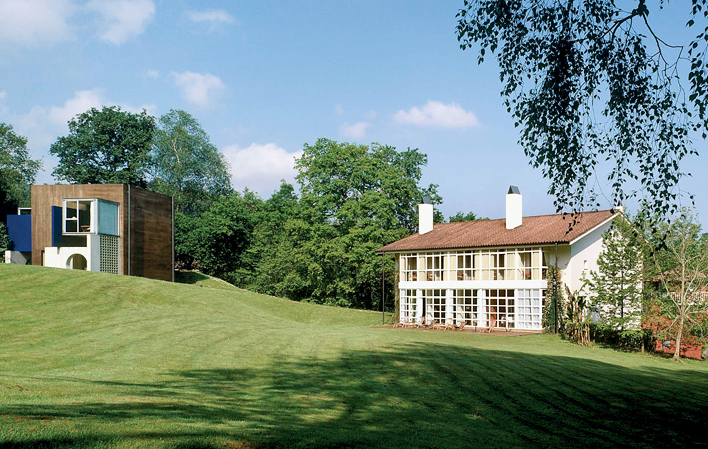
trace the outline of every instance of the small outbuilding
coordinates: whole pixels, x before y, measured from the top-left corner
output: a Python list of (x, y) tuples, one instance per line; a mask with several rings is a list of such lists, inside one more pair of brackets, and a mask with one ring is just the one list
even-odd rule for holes
[(29, 263), (42, 266), (104, 272), (144, 277), (170, 281), (174, 281), (174, 203), (171, 197), (123, 184), (80, 184), (76, 185), (32, 185), (31, 190), (31, 210), (18, 210), (18, 216), (8, 216), (8, 233), (15, 246), (5, 254), (6, 262), (19, 263)]

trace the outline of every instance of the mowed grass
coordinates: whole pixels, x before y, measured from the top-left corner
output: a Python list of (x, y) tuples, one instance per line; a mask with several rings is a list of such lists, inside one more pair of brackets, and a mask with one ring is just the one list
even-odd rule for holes
[(644, 354), (631, 354), (603, 348), (583, 348), (547, 335), (512, 337), (390, 329), (380, 326), (381, 314), (297, 303), (233, 289), (217, 289), (101, 274), (32, 267), (0, 265), (0, 448), (138, 448), (417, 447), (428, 448), (609, 447), (705, 447), (708, 442), (708, 365), (697, 361), (676, 362)]

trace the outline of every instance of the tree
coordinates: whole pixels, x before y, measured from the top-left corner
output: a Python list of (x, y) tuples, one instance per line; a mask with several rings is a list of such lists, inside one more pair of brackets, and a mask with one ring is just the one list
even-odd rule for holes
[(193, 258), (206, 273), (234, 283), (235, 279), (235, 273), (242, 267), (242, 256), (251, 244), (256, 212), (262, 202), (254, 193), (247, 190), (242, 194), (235, 193), (218, 197), (204, 213), (198, 216), (185, 216), (186, 220), (182, 225), (189, 224), (188, 228), (184, 230), (180, 238), (180, 247), (181, 257), (185, 257), (184, 252), (190, 251)]
[(612, 228), (603, 234), (603, 248), (597, 260), (598, 271), (591, 271), (589, 279), (585, 279), (590, 292), (594, 294), (592, 301), (604, 323), (614, 330), (619, 332), (621, 337), (627, 331), (635, 333), (641, 323), (643, 289), (643, 246), (640, 235), (635, 231), (633, 225), (622, 216), (613, 222)]
[(50, 147), (50, 153), (60, 159), (53, 173), (57, 179), (73, 183), (85, 184), (104, 183), (124, 183), (143, 187), (147, 185), (147, 176), (149, 164), (149, 153), (155, 130), (155, 119), (144, 111), (138, 114), (122, 111), (118, 106), (104, 107), (100, 111), (94, 108), (77, 116), (69, 122), (69, 135), (61, 137)]
[(206, 209), (210, 201), (218, 195), (230, 194), (231, 190), (229, 167), (224, 157), (210, 141), (209, 137), (196, 119), (183, 110), (170, 110), (170, 112), (160, 117), (154, 137), (151, 155), (151, 170), (152, 178), (150, 183), (153, 190), (175, 198), (176, 209), (181, 212), (198, 213)]
[[(654, 33), (646, 0), (637, 0), (634, 9), (627, 11), (615, 0), (465, 0), (458, 14), (456, 33), (462, 49), (478, 47), (478, 63), (482, 63), (489, 52), (497, 54), (505, 106), (521, 129), (520, 142), (532, 166), (540, 167), (550, 183), (548, 193), (555, 196), (556, 209), (577, 211), (587, 206), (599, 207), (592, 177), (599, 171), (608, 170), (607, 180), (612, 185), (612, 205), (624, 204), (626, 198), (642, 193), (649, 201), (654, 216), (677, 210), (678, 184), (684, 174), (679, 165), (688, 154), (697, 154), (689, 137), (691, 131), (700, 131), (705, 138), (708, 125), (708, 68), (704, 63), (708, 30), (701, 27), (695, 39), (685, 45), (671, 45)], [(684, 5), (688, 28), (708, 18), (708, 0), (694, 0)], [(628, 192), (628, 183), (639, 184), (639, 191)], [(656, 3), (658, 9), (669, 6), (664, 1)], [(691, 86), (685, 90), (681, 83), (687, 80)]]
[(486, 218), (479, 218), (474, 212), (470, 212), (465, 214), (459, 210), (457, 213), (449, 217), (449, 223), (457, 222), (470, 221), (482, 220), (486, 220)]
[[(689, 209), (683, 209), (681, 213), (666, 227), (663, 242), (665, 246), (655, 253), (654, 262), (664, 293), (660, 297), (661, 315), (669, 320), (664, 333), (675, 336), (676, 344), (673, 358), (677, 360), (680, 355), (681, 343), (688, 329), (702, 335), (708, 323), (708, 237), (701, 234), (701, 227), (695, 215)], [(662, 269), (661, 252), (664, 252), (670, 262), (670, 269)]]
[[(374, 144), (368, 146), (320, 139), (313, 145), (305, 145), (302, 157), (296, 161), (297, 177), (301, 194), (300, 204), (301, 222), (292, 222), (291, 232), (304, 240), (296, 244), (298, 261), (306, 269), (307, 285), (302, 298), (316, 302), (363, 308), (379, 308), (381, 295), (381, 258), (374, 253), (377, 248), (417, 231), (417, 205), (423, 197), (429, 197), (435, 205), (442, 202), (435, 185), (422, 188), (419, 184), (427, 157), (416, 149), (398, 152), (393, 147)], [(393, 260), (389, 256), (387, 272), (393, 273)], [(388, 297), (392, 298), (392, 281), (387, 284)]]
[(19, 206), (28, 206), (30, 201), (29, 194), (29, 189), (42, 165), (40, 161), (31, 158), (26, 147), (27, 138), (15, 133), (12, 126), (4, 123), (0, 123), (0, 220), (4, 222), (6, 214), (10, 213)]

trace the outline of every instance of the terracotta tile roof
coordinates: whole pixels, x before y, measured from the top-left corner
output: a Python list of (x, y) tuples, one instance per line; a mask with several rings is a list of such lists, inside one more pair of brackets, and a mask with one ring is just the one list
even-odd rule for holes
[[(506, 230), (506, 219), (435, 224), (433, 230), (423, 235), (417, 233), (397, 241), (378, 249), (377, 252), (391, 252), (442, 249), (488, 247), (497, 246), (547, 244), (562, 243), (568, 243), (592, 229), (618, 213), (612, 210), (583, 212), (573, 216), (566, 214), (546, 215), (523, 217), (522, 225), (512, 230)], [(570, 227), (575, 218), (575, 223)]]

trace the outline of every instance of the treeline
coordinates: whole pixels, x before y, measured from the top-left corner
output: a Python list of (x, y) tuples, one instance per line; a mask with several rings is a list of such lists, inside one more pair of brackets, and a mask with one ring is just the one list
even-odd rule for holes
[[(186, 266), (197, 264), (206, 272), (248, 289), (295, 300), (379, 310), (382, 290), (382, 258), (374, 252), (377, 248), (408, 235), (417, 229), (417, 203), (426, 195), (438, 204), (441, 200), (434, 184), (423, 188), (419, 184), (427, 157), (417, 150), (396, 151), (393, 147), (375, 144), (365, 146), (319, 139), (314, 145), (305, 145), (302, 157), (296, 161), (298, 194), (294, 186), (284, 182), (270, 198), (263, 200), (250, 191), (218, 197), (203, 214), (178, 214), (177, 226), (179, 238), (176, 244), (177, 259)], [(386, 268), (387, 275), (386, 292), (392, 308), (394, 259), (389, 255)]]
[[(382, 259), (374, 252), (377, 248), (417, 231), (417, 205), (423, 197), (429, 197), (435, 205), (443, 202), (435, 185), (421, 186), (422, 170), (427, 163), (427, 156), (416, 149), (401, 151), (386, 145), (358, 145), (322, 139), (304, 147), (302, 156), (296, 161), (296, 186), (283, 182), (278, 190), (265, 200), (251, 191), (235, 192), (230, 181), (230, 167), (197, 120), (185, 111), (172, 110), (158, 119), (145, 113), (131, 113), (116, 107), (105, 107), (80, 114), (69, 122), (69, 134), (58, 138), (48, 152), (59, 159), (52, 175), (59, 181), (73, 183), (126, 183), (175, 197), (176, 210), (176, 259), (178, 267), (201, 270), (244, 288), (301, 301), (369, 309), (380, 309), (383, 287), (388, 299), (387, 308), (393, 308), (394, 262), (392, 255), (386, 259), (386, 283), (382, 286)], [(0, 123), (0, 177), (2, 217), (18, 205), (29, 205), (29, 185), (33, 183), (40, 165), (31, 159), (26, 149), (26, 139), (14, 133), (11, 126)], [(477, 219), (474, 213), (459, 213), (449, 218), (454, 221)], [(443, 221), (442, 215), (436, 211), (435, 222)]]

